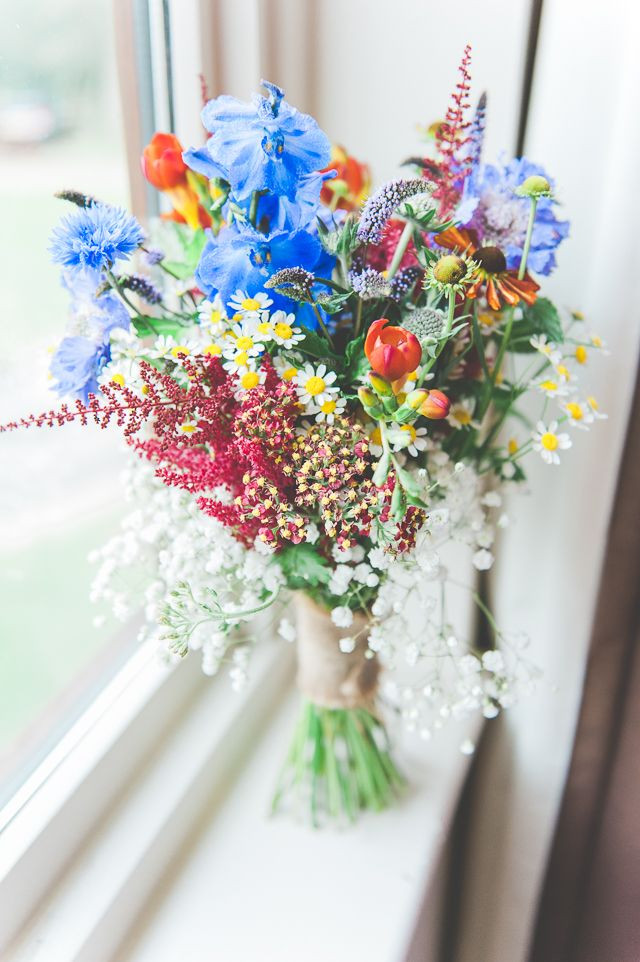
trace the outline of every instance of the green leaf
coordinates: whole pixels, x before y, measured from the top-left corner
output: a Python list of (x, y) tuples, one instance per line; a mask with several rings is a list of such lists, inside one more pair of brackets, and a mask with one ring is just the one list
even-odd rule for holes
[(558, 311), (554, 304), (547, 298), (539, 297), (532, 306), (523, 305), (523, 318), (513, 323), (511, 339), (509, 345), (509, 350), (518, 353), (530, 353), (535, 350), (529, 342), (532, 336), (545, 334), (550, 342), (559, 343), (564, 342), (564, 332)]
[(178, 279), (185, 279), (193, 275), (198, 263), (207, 238), (203, 230), (194, 231), (186, 225), (180, 224), (174, 224), (174, 231), (184, 254), (180, 260), (164, 260), (161, 265)]
[(170, 336), (174, 335), (183, 329), (184, 325), (175, 319), (171, 318), (160, 318), (150, 317), (143, 315), (139, 315), (132, 318), (132, 323), (138, 337), (142, 338), (150, 336), (157, 336), (161, 335)]
[(324, 358), (331, 359), (333, 364), (339, 360), (342, 364), (342, 359), (335, 355), (330, 346), (328, 340), (321, 335), (301, 324), (302, 331), (304, 332), (304, 339), (297, 344), (296, 348), (304, 353), (317, 358)]
[(358, 337), (347, 344), (345, 354), (345, 374), (350, 383), (358, 381), (369, 369), (369, 362), (364, 352), (364, 347), (365, 333)]
[(290, 588), (295, 589), (301, 589), (322, 584), (327, 584), (330, 579), (331, 573), (326, 560), (319, 554), (312, 544), (303, 543), (285, 548), (277, 556), (277, 560)]
[(329, 295), (321, 295), (317, 297), (317, 304), (330, 315), (334, 314), (342, 310), (352, 295), (351, 291), (343, 293), (333, 293)]

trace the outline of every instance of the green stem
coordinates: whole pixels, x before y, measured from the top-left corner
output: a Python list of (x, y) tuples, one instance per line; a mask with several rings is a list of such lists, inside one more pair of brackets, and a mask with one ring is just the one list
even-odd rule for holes
[(538, 199), (537, 197), (532, 197), (529, 215), (529, 218), (521, 260), (518, 273), (518, 280), (524, 279), (531, 243), (536, 214)]
[(316, 316), (318, 323), (326, 338), (333, 352), (335, 350), (333, 342), (330, 334), (323, 320), (320, 312), (317, 305), (313, 299), (308, 303), (311, 303), (312, 308)]
[(407, 221), (404, 228), (397, 245), (393, 256), (392, 261), (387, 273), (387, 279), (390, 280), (395, 276), (413, 234), (413, 224), (409, 221)]
[(449, 293), (448, 312), (445, 328), (441, 335), (441, 339), (436, 349), (433, 357), (431, 357), (424, 367), (420, 379), (416, 385), (416, 389), (420, 387), (433, 366), (442, 352), (446, 344), (453, 325), (455, 306), (455, 292), (452, 288)]
[(354, 325), (354, 338), (358, 336), (360, 330), (362, 319), (363, 302), (361, 298), (358, 298), (358, 302), (356, 311), (356, 315)]

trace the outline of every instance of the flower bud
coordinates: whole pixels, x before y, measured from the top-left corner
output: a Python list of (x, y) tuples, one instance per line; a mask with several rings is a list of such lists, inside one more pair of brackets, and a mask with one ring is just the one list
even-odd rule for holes
[(467, 275), (467, 264), (463, 258), (453, 254), (441, 256), (434, 266), (433, 273), (435, 280), (442, 284), (449, 285), (456, 285)]
[(372, 323), (365, 339), (364, 350), (374, 372), (390, 381), (394, 381), (415, 370), (421, 362), (422, 350), (419, 341), (413, 334), (401, 327), (389, 326), (388, 318), (379, 318)]
[(429, 391), (425, 389), (418, 389), (409, 393), (406, 398), (405, 402), (412, 410), (418, 410), (429, 395)]
[(391, 384), (384, 378), (370, 371), (369, 377), (371, 384), (379, 397), (388, 397), (393, 395), (393, 389)]
[(520, 196), (524, 196), (532, 198), (546, 197), (550, 197), (552, 193), (551, 185), (545, 177), (540, 175), (531, 175), (524, 180), (523, 183), (516, 188), (516, 193)]
[(370, 390), (366, 387), (363, 386), (359, 387), (357, 392), (359, 400), (364, 407), (368, 408), (376, 406), (378, 402), (378, 397)]
[(421, 405), (419, 409), (420, 414), (430, 419), (442, 419), (447, 417), (450, 409), (451, 403), (447, 396), (441, 391), (435, 389), (427, 392), (428, 396)]

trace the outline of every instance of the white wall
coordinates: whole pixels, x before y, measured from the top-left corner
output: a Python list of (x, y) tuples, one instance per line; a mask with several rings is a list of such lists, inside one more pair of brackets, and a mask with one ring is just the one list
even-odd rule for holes
[(638, 7), (621, 0), (602, 4), (593, 0), (545, 0), (525, 154), (545, 164), (558, 181), (558, 191), (572, 224), (571, 237), (560, 252), (558, 270), (548, 286), (557, 301), (583, 310), (592, 329), (608, 340), (611, 357), (591, 360), (582, 376), (610, 419), (596, 424), (589, 435), (574, 432), (574, 447), (564, 454), (562, 466), (553, 470), (541, 462), (530, 465), (531, 495), (518, 497), (511, 506), (517, 520), (504, 540), (494, 583), (499, 619), (506, 626), (528, 629), (533, 641), (531, 653), (545, 673), (538, 693), (495, 725), (482, 759), (480, 790), (475, 799), (472, 847), (467, 864), (462, 950), (455, 962), (524, 962), (547, 855), (571, 751), (605, 537), (637, 361), (640, 326), (640, 306), (634, 287), (638, 272), (636, 226), (640, 217), (640, 195), (637, 188), (640, 147), (637, 52), (640, 30)]

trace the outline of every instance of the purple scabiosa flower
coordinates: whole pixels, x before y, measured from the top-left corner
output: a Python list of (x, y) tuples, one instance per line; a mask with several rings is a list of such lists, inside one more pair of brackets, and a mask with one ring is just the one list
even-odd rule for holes
[(385, 183), (368, 199), (364, 207), (358, 228), (357, 237), (363, 243), (377, 243), (380, 239), (386, 223), (402, 202), (418, 194), (430, 192), (434, 189), (427, 181), (421, 178), (415, 178), (407, 179), (399, 178)]
[(330, 158), (330, 142), (313, 118), (300, 112), (285, 101), (283, 91), (276, 85), (263, 81), (262, 86), (268, 91), (268, 96), (254, 95), (251, 103), (244, 103), (226, 94), (208, 102), (202, 110), (202, 123), (212, 135), (203, 149), (186, 151), (183, 156), (187, 165), (209, 177), (222, 177), (230, 183), (232, 192), (239, 199), (248, 197), (255, 190), (266, 190), (280, 197), (294, 198), (303, 177), (328, 165)]
[[(218, 294), (225, 305), (238, 289), (247, 291), (250, 296), (263, 289), (266, 280), (285, 267), (296, 265), (310, 271), (317, 269), (331, 271), (334, 261), (323, 249), (317, 236), (304, 230), (292, 231), (275, 231), (266, 235), (255, 230), (248, 225), (242, 226), (235, 224), (226, 228), (215, 238), (210, 230), (195, 275), (199, 288), (210, 298)], [(273, 310), (282, 309), (291, 310), (291, 299), (273, 292)]]
[[(523, 158), (517, 158), (502, 166), (482, 165), (474, 169), (465, 182), (463, 194), (455, 216), (462, 226), (476, 230), (481, 246), (497, 246), (505, 255), (508, 269), (518, 269), (522, 255), (530, 209), (530, 199), (516, 195), (515, 189), (531, 175), (544, 176), (553, 187), (553, 183), (542, 167)], [(569, 222), (556, 219), (553, 198), (542, 197), (538, 200), (536, 217), (527, 267), (537, 274), (548, 275), (556, 266), (555, 249), (569, 234)]]
[(389, 296), (391, 289), (391, 284), (383, 275), (374, 269), (368, 267), (359, 272), (351, 271), (349, 274), (349, 281), (354, 291), (359, 295), (362, 300), (367, 300)]
[(54, 262), (72, 270), (100, 270), (111, 267), (117, 259), (127, 259), (142, 243), (144, 236), (142, 229), (137, 220), (122, 208), (99, 203), (79, 208), (64, 218), (52, 232), (50, 250)]
[(50, 373), (55, 380), (54, 389), (60, 396), (74, 397), (86, 404), (89, 393), (97, 394), (99, 390), (98, 377), (102, 369), (110, 358), (110, 348), (108, 343), (99, 343), (89, 338), (77, 335), (66, 337), (62, 340), (53, 356), (50, 367)]

